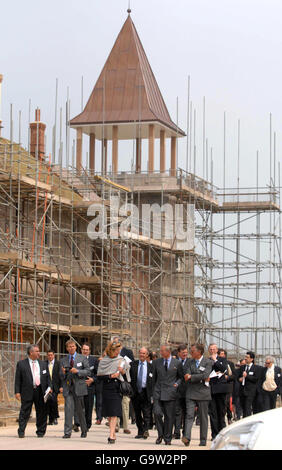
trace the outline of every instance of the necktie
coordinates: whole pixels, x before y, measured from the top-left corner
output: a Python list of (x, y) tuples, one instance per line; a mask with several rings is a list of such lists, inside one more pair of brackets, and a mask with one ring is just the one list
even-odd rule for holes
[(49, 363), (49, 370), (50, 378), (52, 379), (53, 364), (51, 363)]
[(32, 365), (33, 367), (33, 372), (34, 382), (37, 387), (40, 385), (40, 380), (37, 373), (36, 362), (37, 361), (33, 361)]
[(168, 361), (166, 358), (165, 363), (165, 369), (167, 373), (168, 367)]
[(74, 360), (73, 356), (71, 356), (70, 363), (70, 367), (73, 368), (74, 364)]
[(196, 362), (196, 368), (198, 369), (200, 361), (198, 360), (194, 361)]
[(140, 364), (140, 366), (139, 371), (137, 379), (137, 388), (139, 393), (143, 392), (142, 391), (142, 387), (143, 371), (143, 367), (144, 365), (142, 361)]

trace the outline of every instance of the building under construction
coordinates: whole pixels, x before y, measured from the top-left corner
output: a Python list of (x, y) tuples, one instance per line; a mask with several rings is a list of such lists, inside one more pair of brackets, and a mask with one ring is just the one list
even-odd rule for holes
[[(12, 124), (9, 139), (0, 136), (0, 341), (1, 347), (0, 376), (4, 380), (3, 397), (11, 394), (15, 360), (25, 353), (24, 343), (38, 343), (44, 352), (51, 346), (59, 354), (65, 353), (65, 341), (71, 336), (80, 344), (85, 340), (91, 343), (93, 354), (100, 354), (111, 336), (118, 335), (136, 352), (141, 345), (156, 349), (164, 342), (176, 347), (180, 343), (215, 341), (236, 359), (247, 349), (253, 349), (259, 358), (268, 352), (281, 360), (281, 246), (280, 169), (276, 163), (275, 146), (270, 152), (272, 173), (267, 187), (241, 188), (238, 179), (236, 188), (215, 187), (211, 170), (211, 178), (200, 178), (191, 170), (193, 157), (191, 115), (188, 121), (188, 152), (189, 168), (183, 170), (177, 167), (177, 140), (187, 135), (171, 118), (130, 15), (130, 11), (88, 101), (81, 114), (67, 121), (67, 130), (76, 129), (76, 143), (67, 145), (68, 158), (64, 164), (61, 151), (57, 162), (45, 153), (45, 127), (37, 108), (34, 122), (30, 123), (28, 148), (14, 138)], [(134, 161), (129, 172), (119, 172), (119, 144), (121, 140), (134, 142)], [(176, 236), (168, 236), (166, 229), (175, 234), (178, 221), (177, 211), (180, 205), (183, 209), (183, 227), (188, 243), (182, 245)], [(147, 171), (141, 171), (144, 145), (148, 145)], [(101, 171), (97, 171), (97, 141), (101, 142)], [(159, 170), (156, 170), (155, 139), (159, 140)], [(86, 165), (83, 143), (89, 139)], [(93, 224), (93, 219), (103, 224), (103, 236), (98, 236), (101, 226)], [(169, 224), (165, 212), (167, 206), (172, 211)], [(144, 218), (143, 208), (149, 206), (149, 218)], [(167, 140), (170, 154), (167, 159)], [(113, 200), (116, 212), (113, 219)]]

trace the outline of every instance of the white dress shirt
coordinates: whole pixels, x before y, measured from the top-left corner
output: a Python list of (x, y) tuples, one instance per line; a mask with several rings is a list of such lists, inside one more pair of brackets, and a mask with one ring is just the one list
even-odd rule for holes
[[(40, 368), (38, 360), (33, 361), (33, 360), (29, 358), (29, 362), (33, 379), (33, 386), (36, 387), (36, 376), (38, 379), (39, 385), (40, 383)], [(33, 367), (33, 363), (35, 363), (35, 374), (33, 368)]]

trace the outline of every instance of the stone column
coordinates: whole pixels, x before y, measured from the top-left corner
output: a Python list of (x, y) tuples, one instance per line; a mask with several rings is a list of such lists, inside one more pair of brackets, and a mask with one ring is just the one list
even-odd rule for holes
[(91, 174), (94, 174), (95, 170), (95, 141), (96, 141), (95, 137), (95, 133), (91, 133), (90, 135), (89, 148), (89, 157), (90, 155), (89, 163), (89, 167)]
[(166, 157), (165, 138), (165, 132), (166, 131), (162, 130), (160, 132), (160, 172), (165, 172), (166, 168)]
[(155, 127), (153, 124), (149, 124), (149, 163), (148, 168), (149, 172), (153, 172), (154, 170), (154, 156), (155, 138)]
[(118, 126), (116, 125), (114, 125), (112, 131), (112, 168), (113, 174), (117, 174), (118, 170)]
[(102, 170), (102, 174), (105, 175), (107, 174), (107, 139), (105, 138), (103, 139), (102, 140), (102, 153), (101, 158), (102, 164), (101, 166)]
[(82, 168), (82, 128), (77, 128), (77, 134), (76, 141), (77, 139), (76, 146), (76, 169), (78, 173), (80, 173)]
[(174, 136), (172, 137), (171, 138), (171, 157), (170, 174), (172, 176), (176, 176), (176, 137)]
[(142, 146), (142, 141), (141, 137), (137, 137), (136, 140), (136, 173), (140, 173), (141, 171), (141, 160), (142, 154), (141, 150)]

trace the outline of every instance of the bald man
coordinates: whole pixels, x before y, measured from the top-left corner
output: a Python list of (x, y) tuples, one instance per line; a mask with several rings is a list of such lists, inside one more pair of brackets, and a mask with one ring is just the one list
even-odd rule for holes
[(151, 406), (153, 394), (153, 365), (147, 360), (149, 352), (144, 347), (139, 350), (139, 360), (132, 361), (130, 370), (131, 382), (134, 394), (132, 398), (132, 402), (136, 417), (136, 422), (138, 433), (135, 437), (137, 439), (146, 438), (149, 436), (149, 432), (151, 416)]

